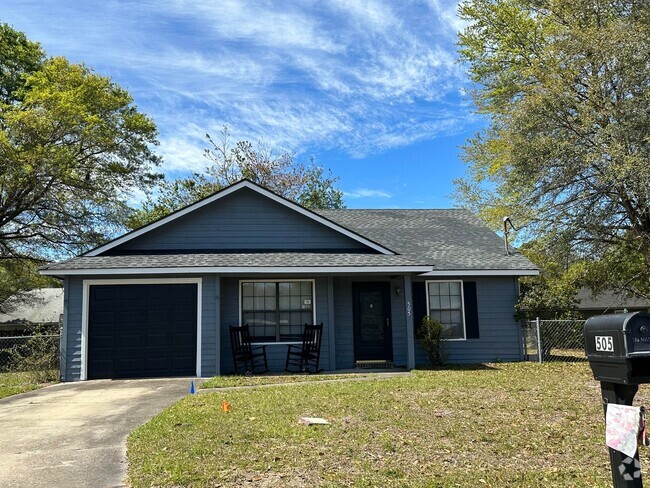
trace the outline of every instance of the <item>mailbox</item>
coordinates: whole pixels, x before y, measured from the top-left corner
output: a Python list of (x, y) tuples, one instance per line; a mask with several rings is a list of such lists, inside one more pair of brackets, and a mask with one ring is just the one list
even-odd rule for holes
[(587, 357), (596, 380), (627, 385), (650, 383), (650, 315), (642, 311), (633, 313), (604, 315), (592, 317), (586, 321), (584, 328), (585, 348)]

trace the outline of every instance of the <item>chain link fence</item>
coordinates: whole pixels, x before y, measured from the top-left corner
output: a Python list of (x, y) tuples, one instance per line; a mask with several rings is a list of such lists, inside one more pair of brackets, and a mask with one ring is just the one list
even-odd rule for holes
[(60, 334), (35, 333), (30, 335), (20, 335), (0, 337), (0, 373), (29, 373), (38, 381), (46, 382), (58, 379), (59, 373), (59, 354)]
[(585, 355), (583, 331), (585, 320), (543, 320), (537, 319), (522, 322), (522, 331), (525, 360), (537, 362), (578, 362), (586, 360)]

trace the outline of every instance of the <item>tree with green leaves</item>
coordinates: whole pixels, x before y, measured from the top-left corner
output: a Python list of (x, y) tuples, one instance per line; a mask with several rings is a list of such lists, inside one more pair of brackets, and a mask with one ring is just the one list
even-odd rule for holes
[(157, 131), (152, 120), (137, 110), (129, 93), (107, 78), (82, 65), (72, 63), (61, 57), (47, 58), (41, 46), (7, 24), (0, 23), (0, 302), (10, 297), (17, 298), (24, 290), (49, 284), (37, 275), (36, 267), (40, 263), (85, 250), (104, 241), (120, 228), (129, 210), (123, 200), (135, 188), (146, 190), (160, 178), (154, 170), (160, 159), (151, 150), (156, 143)]
[(10, 313), (19, 305), (30, 302), (34, 297), (27, 292), (34, 289), (49, 287), (60, 287), (60, 282), (56, 278), (40, 275), (38, 272), (38, 262), (34, 260), (16, 259), (3, 259), (0, 263), (0, 314)]
[(285, 152), (276, 155), (273, 150), (263, 143), (258, 143), (256, 147), (250, 141), (240, 141), (232, 145), (228, 128), (224, 127), (221, 131), (217, 140), (206, 134), (209, 146), (204, 153), (209, 163), (203, 173), (194, 173), (189, 176), (171, 181), (162, 180), (159, 184), (156, 192), (148, 195), (141, 208), (133, 212), (127, 222), (129, 227), (137, 228), (190, 204), (242, 179), (248, 179), (282, 196), (311, 209), (344, 208), (343, 194), (335, 185), (339, 179), (315, 164), (305, 165), (296, 161), (293, 154)]
[(0, 259), (48, 260), (86, 249), (101, 242), (119, 227), (128, 210), (124, 203), (125, 196), (135, 188), (146, 189), (159, 178), (153, 170), (160, 160), (151, 150), (156, 143), (156, 128), (152, 120), (137, 110), (129, 93), (107, 78), (99, 75), (83, 65), (73, 64), (60, 57), (46, 58), (41, 46), (6, 24), (0, 24), (0, 207)]
[(516, 306), (517, 316), (523, 319), (533, 319), (537, 317), (544, 319), (563, 319), (574, 318), (577, 314), (577, 305), (576, 296), (581, 287), (586, 285), (585, 263), (573, 252), (570, 240), (561, 234), (549, 233), (537, 239), (532, 240), (523, 244), (519, 250), (540, 268), (540, 276), (520, 277), (520, 299)]
[(460, 15), (469, 25), (460, 35), (460, 53), (476, 86), (472, 94), (479, 113), (486, 115), (489, 125), (466, 145), (463, 156), (469, 167), (468, 177), (457, 181), (457, 198), (479, 212), (484, 219), (496, 225), (506, 214), (525, 227), (527, 237), (566, 236), (575, 254), (585, 263), (584, 275), (596, 286), (623, 289), (641, 296), (650, 296), (650, 1), (627, 0), (467, 0), (460, 7)]

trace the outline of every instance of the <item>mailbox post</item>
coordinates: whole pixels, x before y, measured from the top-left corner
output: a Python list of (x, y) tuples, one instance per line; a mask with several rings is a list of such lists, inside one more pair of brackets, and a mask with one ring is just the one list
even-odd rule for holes
[[(639, 384), (650, 383), (650, 315), (640, 312), (633, 313), (606, 315), (592, 317), (585, 323), (584, 330), (586, 357), (589, 361), (595, 379), (600, 381), (605, 414), (609, 404), (632, 405)], [(632, 459), (617, 451), (608, 447), (614, 488), (623, 488), (642, 487), (642, 483), (638, 449)]]

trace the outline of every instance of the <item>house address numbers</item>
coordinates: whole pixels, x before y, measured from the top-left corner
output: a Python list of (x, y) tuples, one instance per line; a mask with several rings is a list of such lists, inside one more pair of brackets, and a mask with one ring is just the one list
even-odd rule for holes
[(613, 340), (613, 336), (595, 336), (595, 347), (596, 351), (603, 352), (614, 352)]

